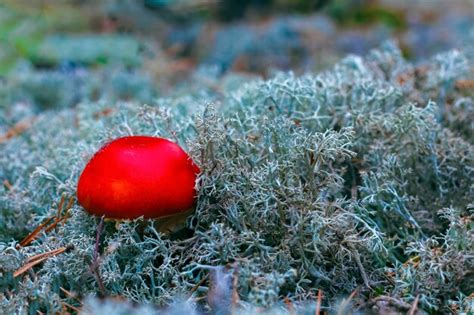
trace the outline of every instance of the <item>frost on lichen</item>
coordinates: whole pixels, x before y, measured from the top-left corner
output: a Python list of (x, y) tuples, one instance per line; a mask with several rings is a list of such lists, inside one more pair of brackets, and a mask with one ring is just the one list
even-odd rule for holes
[[(0, 306), (4, 313), (59, 312), (70, 307), (81, 307), (85, 315), (108, 312), (153, 313), (159, 306), (167, 313), (241, 310), (242, 314), (266, 310), (271, 313), (315, 311), (319, 292), (323, 292), (322, 311), (350, 305), (365, 310), (383, 301), (405, 312), (416, 299), (420, 309), (433, 312), (472, 311), (473, 262), (472, 204), (474, 193), (474, 150), (472, 140), (473, 94), (460, 83), (473, 78), (470, 68), (474, 61), (460, 50), (441, 54), (420, 65), (406, 61), (394, 43), (388, 42), (364, 58), (350, 55), (332, 68), (318, 74), (279, 73), (268, 80), (258, 79), (237, 84), (213, 83), (216, 91), (188, 95), (162, 98), (142, 106), (140, 102), (151, 99), (154, 92), (136, 87), (143, 85), (138, 77), (120, 102), (104, 92), (96, 102), (81, 92), (74, 108), (63, 94), (39, 95), (29, 101), (12, 101), (11, 106), (2, 107), (1, 132), (6, 132), (25, 118), (30, 123), (15, 135), (1, 140), (0, 171), (0, 250)], [(89, 216), (77, 203), (71, 206), (66, 220), (24, 247), (17, 247), (19, 241), (48, 217), (55, 215), (62, 196), (74, 196), (79, 173), (96, 149), (117, 136), (143, 134), (167, 137), (185, 147), (202, 170), (197, 183), (198, 195), (196, 209), (180, 230), (163, 231), (155, 221), (106, 222), (97, 240), (99, 219)], [(67, 247), (63, 254), (53, 255), (14, 278), (14, 272), (28, 263), (28, 257)], [(37, 108), (59, 100), (61, 110), (37, 112)], [(123, 301), (99, 300), (102, 296), (121, 297), (143, 305), (138, 307)], [(342, 299), (352, 294), (351, 301)]]

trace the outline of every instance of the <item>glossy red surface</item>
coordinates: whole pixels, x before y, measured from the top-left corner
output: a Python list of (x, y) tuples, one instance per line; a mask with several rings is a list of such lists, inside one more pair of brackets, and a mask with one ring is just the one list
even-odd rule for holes
[(156, 218), (176, 214), (187, 210), (193, 206), (196, 197), (195, 182), (199, 169), (185, 152), (176, 144), (166, 139), (146, 136), (130, 136), (117, 139), (107, 144), (98, 151), (87, 164), (79, 179), (77, 190), (78, 201), (89, 213), (100, 216), (104, 215), (108, 218), (125, 219), (131, 219), (143, 216), (147, 218)]

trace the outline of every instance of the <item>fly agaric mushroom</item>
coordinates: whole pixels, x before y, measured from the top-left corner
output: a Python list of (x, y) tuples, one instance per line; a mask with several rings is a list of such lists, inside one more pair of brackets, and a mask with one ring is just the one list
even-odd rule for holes
[(102, 147), (92, 158), (88, 163), (80, 176), (77, 189), (78, 202), (91, 214), (117, 219), (133, 219), (142, 216), (146, 218), (157, 218), (175, 215), (184, 212), (192, 207), (196, 197), (195, 184), (197, 175), (200, 171), (185, 151), (178, 145), (166, 139), (147, 136), (127, 136), (115, 140)]

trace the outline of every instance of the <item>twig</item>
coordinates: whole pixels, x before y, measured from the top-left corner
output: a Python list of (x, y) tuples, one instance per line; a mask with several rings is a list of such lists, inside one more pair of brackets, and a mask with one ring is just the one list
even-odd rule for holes
[(455, 87), (458, 89), (473, 89), (474, 87), (474, 80), (459, 80), (455, 82)]
[(418, 266), (420, 260), (420, 256), (418, 255), (413, 257), (412, 257), (407, 260), (403, 265), (405, 268), (408, 267), (409, 264), (413, 264), (414, 267)]
[(112, 108), (106, 108), (102, 110), (93, 114), (93, 118), (97, 120), (98, 119), (102, 117), (106, 117), (113, 113), (114, 111), (114, 109)]
[(65, 199), (65, 195), (63, 195), (65, 194), (61, 195), (61, 198), (57, 208), (57, 213), (56, 217), (60, 217), (61, 215), (62, 209)]
[(316, 306), (315, 315), (320, 315), (320, 311), (322, 298), (322, 293), (321, 289), (318, 289), (317, 302)]
[(81, 314), (81, 309), (70, 304), (66, 302), (62, 302), (64, 301), (60, 302), (67, 307), (73, 310), (79, 314), (80, 312)]
[(408, 313), (408, 315), (414, 315), (417, 309), (417, 305), (419, 300), (419, 296), (418, 294), (415, 298), (415, 299)]
[(198, 302), (207, 298), (206, 296), (199, 296), (201, 297), (197, 297), (193, 299), (193, 302)]
[(44, 261), (50, 257), (58, 255), (72, 248), (72, 246), (65, 246), (67, 247), (62, 247), (48, 252), (32, 256), (27, 259), (27, 263), (19, 269), (18, 270), (14, 272), (13, 277), (17, 277), (30, 269), (36, 265)]
[(28, 118), (30, 119), (25, 119), (17, 123), (10, 128), (5, 134), (1, 135), (0, 136), (0, 144), (4, 143), (10, 139), (18, 135), (19, 135), (29, 128), (33, 123), (35, 119), (36, 118)]
[(64, 247), (61, 247), (61, 248), (44, 253), (39, 254), (29, 257), (26, 261), (27, 263), (31, 263), (40, 260), (44, 260), (44, 258), (47, 258), (53, 255), (53, 256), (57, 254), (56, 252), (62, 253)]
[[(72, 206), (75, 200), (71, 197), (68, 203), (65, 208), (63, 207), (65, 199), (65, 195), (62, 195), (61, 199), (58, 206), (57, 214), (47, 219), (21, 241), (18, 245), (19, 246), (23, 247), (29, 244), (36, 239), (39, 234), (43, 229), (47, 233), (53, 230), (58, 224), (66, 221), (70, 216), (69, 210)], [(53, 223), (50, 222), (53, 221)]]
[(365, 286), (370, 289), (371, 288), (370, 285), (369, 280), (362, 263), (360, 259), (360, 256), (356, 249), (350, 243), (351, 251), (352, 253), (357, 265), (359, 269), (364, 282)]
[(52, 221), (55, 217), (51, 217), (41, 224), (36, 228), (28, 235), (21, 241), (20, 240), (19, 246), (23, 247), (27, 245), (33, 241), (37, 236), (42, 229)]
[(6, 179), (3, 181), (3, 185), (4, 185), (6, 189), (11, 190), (13, 189), (13, 187), (11, 183)]
[(47, 233), (51, 231), (60, 223), (62, 223), (66, 221), (70, 216), (68, 213), (67, 215), (63, 217), (58, 220), (56, 220), (50, 225), (45, 229), (46, 234)]
[(46, 234), (47, 233), (53, 230), (58, 224), (66, 221), (70, 216), (69, 210), (72, 206), (74, 202), (73, 196), (72, 198), (71, 196), (65, 208), (63, 208), (65, 197), (66, 196), (62, 195), (61, 200), (58, 206), (58, 209), (57, 214), (53, 223), (45, 229)]
[(82, 305), (82, 303), (80, 299), (76, 296), (77, 295), (67, 290), (62, 287), (60, 287), (60, 290), (68, 297), (76, 301), (77, 302)]
[(202, 278), (190, 291), (189, 294), (190, 294), (189, 298), (191, 298), (193, 293), (208, 279), (209, 275), (208, 274)]
[(354, 297), (357, 293), (358, 292), (358, 288), (354, 290), (347, 299), (344, 299), (338, 309), (337, 314), (337, 315), (341, 315), (345, 314), (345, 312), (348, 307), (350, 302)]
[(60, 223), (62, 223), (66, 221), (70, 216), (69, 212), (68, 214), (67, 212), (66, 215), (60, 218), (55, 220), (52, 224), (45, 229), (46, 234), (47, 233), (51, 231)]
[(289, 298), (287, 297), (284, 298), (284, 303), (286, 304), (288, 311), (288, 313), (292, 315), (296, 315), (296, 314), (293, 304)]

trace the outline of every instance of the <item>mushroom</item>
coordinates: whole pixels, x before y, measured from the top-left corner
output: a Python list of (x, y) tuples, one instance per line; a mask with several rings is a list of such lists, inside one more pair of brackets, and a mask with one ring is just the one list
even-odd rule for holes
[(78, 202), (91, 214), (116, 219), (134, 219), (142, 216), (146, 218), (160, 218), (179, 214), (187, 211), (194, 205), (196, 197), (195, 184), (197, 175), (200, 171), (185, 151), (178, 145), (164, 138), (145, 136), (127, 136), (112, 141), (101, 148), (86, 165), (79, 179), (77, 190)]

